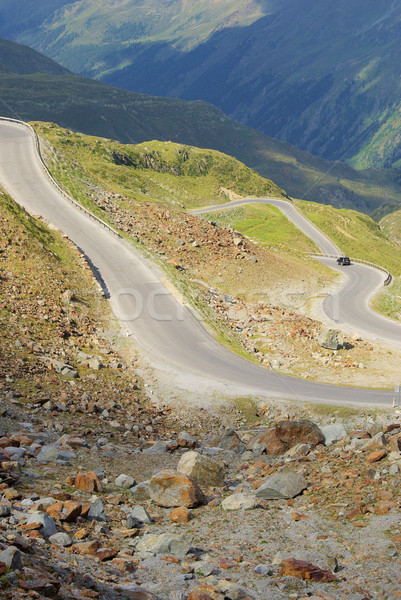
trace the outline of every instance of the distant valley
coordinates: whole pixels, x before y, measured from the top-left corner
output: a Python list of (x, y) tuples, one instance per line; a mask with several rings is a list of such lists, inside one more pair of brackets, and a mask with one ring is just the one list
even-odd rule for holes
[(101, 79), (117, 86), (144, 93), (211, 102), (233, 118), (266, 134), (286, 141), (314, 154), (333, 160), (341, 160), (359, 168), (397, 167), (401, 156), (401, 144), (399, 139), (400, 57), (399, 43), (401, 6), (393, 0), (364, 0), (362, 11), (360, 0), (288, 0), (239, 2), (234, 0), (187, 2), (184, 9), (178, 0), (164, 4), (132, 0), (122, 3), (96, 3), (92, 0), (67, 1), (47, 0), (37, 11), (37, 2), (23, 0), (16, 11), (10, 9), (11, 0), (4, 0), (0, 12), (0, 34), (27, 43), (51, 56), (73, 71)]
[(162, 141), (169, 140), (198, 147), (215, 149), (235, 157), (273, 181), (290, 195), (340, 207), (354, 208), (369, 213), (385, 203), (391, 207), (387, 210), (392, 213), (401, 201), (400, 173), (396, 170), (378, 170), (356, 171), (343, 163), (335, 163), (313, 156), (286, 143), (275, 140), (234, 121), (212, 105), (202, 102), (186, 102), (181, 100), (148, 96), (118, 89), (87, 78), (77, 77), (47, 58), (24, 46), (0, 38), (0, 102), (2, 115), (30, 120), (52, 121), (62, 126), (89, 134), (115, 139), (127, 143), (137, 143), (156, 139)]

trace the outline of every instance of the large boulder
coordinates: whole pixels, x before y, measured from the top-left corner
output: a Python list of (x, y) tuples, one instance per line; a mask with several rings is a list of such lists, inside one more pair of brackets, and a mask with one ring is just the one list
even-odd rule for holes
[(265, 499), (287, 499), (295, 497), (303, 491), (308, 485), (304, 477), (297, 473), (292, 471), (287, 471), (278, 473), (270, 477), (257, 489), (256, 494), (257, 497)]
[(328, 328), (323, 328), (318, 338), (318, 342), (321, 347), (332, 350), (338, 350), (344, 347), (344, 343), (343, 334), (339, 331), (334, 329)]
[(284, 454), (291, 448), (299, 444), (309, 444), (313, 447), (319, 444), (324, 443), (325, 437), (318, 427), (314, 423), (304, 420), (298, 421), (290, 420), (286, 420), (280, 422), (273, 428), (256, 436), (251, 442), (250, 447), (261, 446), (265, 448), (266, 454), (276, 456)]
[(189, 451), (182, 455), (177, 466), (177, 470), (185, 474), (193, 481), (199, 485), (212, 486), (217, 486), (222, 485), (224, 477), (224, 467), (219, 463), (194, 451)]
[(43, 536), (43, 537), (47, 539), (51, 536), (57, 533), (57, 529), (54, 520), (47, 513), (39, 512), (35, 512), (28, 515), (26, 521), (26, 526), (33, 526), (38, 525), (36, 527)]
[(150, 498), (157, 504), (164, 507), (173, 507), (184, 506), (188, 508), (192, 508), (204, 502), (204, 496), (201, 490), (195, 482), (191, 481), (184, 473), (173, 470), (163, 470), (152, 477), (148, 486)]

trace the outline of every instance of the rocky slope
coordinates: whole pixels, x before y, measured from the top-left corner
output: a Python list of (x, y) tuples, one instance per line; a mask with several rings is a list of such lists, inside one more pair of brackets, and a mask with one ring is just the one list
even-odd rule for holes
[(188, 395), (174, 389), (174, 399), (153, 394), (149, 384), (138, 377), (127, 340), (122, 341), (98, 288), (83, 258), (70, 242), (17, 207), (6, 194), (1, 194), (0, 233), (0, 595), (7, 600), (39, 599), (162, 600), (299, 600), (307, 598), (391, 600), (399, 591), (401, 428), (401, 410), (328, 411), (325, 406), (312, 408), (289, 402), (261, 404), (254, 399), (209, 399), (208, 411), (192, 404)]

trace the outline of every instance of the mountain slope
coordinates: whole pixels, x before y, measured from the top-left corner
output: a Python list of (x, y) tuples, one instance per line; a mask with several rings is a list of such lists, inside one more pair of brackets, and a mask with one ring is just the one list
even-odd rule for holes
[(69, 73), (69, 71), (52, 60), (37, 52), (27, 47), (10, 41), (0, 37), (0, 73), (12, 73), (20, 75), (25, 75), (39, 72), (44, 74), (61, 75)]
[[(45, 4), (49, 7), (41, 23), (20, 25), (13, 16), (10, 0), (3, 0), (1, 33), (6, 33), (47, 53), (75, 71), (100, 78), (114, 85), (145, 93), (203, 100), (213, 103), (232, 117), (267, 134), (287, 141), (315, 154), (331, 159), (346, 160), (359, 168), (393, 165), (401, 158), (401, 144), (398, 137), (400, 98), (400, 49), (401, 5), (393, 0), (365, 0), (361, 11), (361, 0), (285, 0), (239, 3), (234, 0), (216, 0), (212, 3), (190, 1), (184, 4), (175, 0), (161, 6), (150, 0), (101, 3), (94, 12), (94, 0), (81, 0), (71, 3), (54, 0)], [(32, 0), (22, 0), (27, 12), (32, 11), (35, 4)]]
[(127, 143), (137, 143), (154, 139), (164, 141), (169, 140), (193, 146), (214, 149), (235, 157), (265, 177), (271, 179), (293, 197), (304, 198), (322, 203), (355, 208), (367, 213), (381, 205), (384, 199), (398, 205), (401, 201), (401, 188), (398, 171), (356, 171), (342, 163), (332, 163), (306, 153), (286, 143), (275, 140), (232, 120), (214, 106), (201, 102), (187, 102), (177, 99), (159, 98), (117, 89), (100, 82), (72, 75), (62, 70), (60, 75), (48, 75), (49, 61), (43, 56), (43, 65), (38, 63), (38, 54), (25, 46), (18, 46), (19, 51), (26, 54), (20, 64), (35, 64), (34, 68), (45, 72), (22, 75), (11, 72), (19, 67), (15, 65), (15, 46), (4, 41), (2, 47), (11, 51), (3, 53), (4, 72), (0, 72), (0, 115), (32, 120), (52, 121), (62, 126), (89, 134), (115, 139)]

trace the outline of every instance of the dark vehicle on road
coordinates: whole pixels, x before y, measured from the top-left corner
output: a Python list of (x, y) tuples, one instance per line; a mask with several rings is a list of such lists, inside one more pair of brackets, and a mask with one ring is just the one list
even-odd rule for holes
[(337, 260), (337, 264), (339, 265), (346, 266), (351, 265), (351, 262), (349, 257), (339, 257)]

